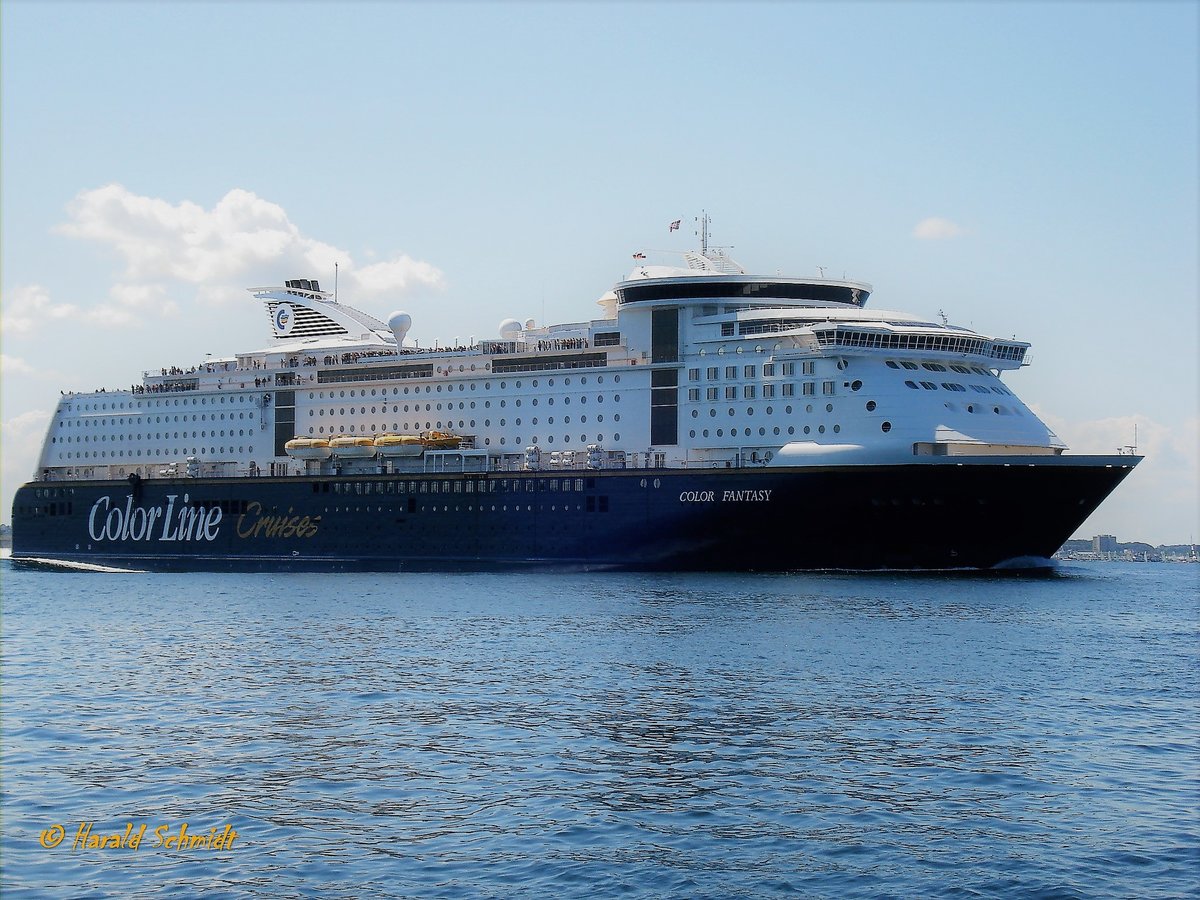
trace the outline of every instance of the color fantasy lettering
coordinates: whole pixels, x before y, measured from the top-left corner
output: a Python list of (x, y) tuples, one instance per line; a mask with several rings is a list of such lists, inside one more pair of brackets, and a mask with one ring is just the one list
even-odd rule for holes
[(762, 490), (724, 490), (722, 498), (722, 502), (769, 502), (772, 489), (766, 489)]
[[(764, 489), (762, 490), (725, 490), (721, 492), (720, 502), (769, 502), (773, 489)], [(680, 493), (679, 498), (680, 503), (710, 503), (718, 499), (715, 491), (707, 491), (685, 491)]]

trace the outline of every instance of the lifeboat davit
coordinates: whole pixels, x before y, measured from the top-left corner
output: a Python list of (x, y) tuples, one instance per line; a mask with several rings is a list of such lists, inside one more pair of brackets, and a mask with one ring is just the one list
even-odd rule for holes
[(375, 437), (374, 444), (380, 456), (387, 457), (395, 457), (418, 456), (424, 452), (425, 447), (420, 436), (388, 433)]
[(325, 439), (311, 438), (294, 438), (286, 442), (285, 449), (288, 456), (299, 459), (310, 460), (321, 460), (328, 459), (332, 452), (329, 441)]
[(461, 437), (450, 433), (437, 431), (426, 432), (421, 435), (421, 441), (424, 447), (430, 449), (458, 449), (463, 441)]
[(374, 456), (376, 452), (375, 442), (372, 438), (364, 436), (359, 437), (353, 436), (339, 436), (331, 440), (330, 444), (333, 454), (342, 458), (366, 458)]

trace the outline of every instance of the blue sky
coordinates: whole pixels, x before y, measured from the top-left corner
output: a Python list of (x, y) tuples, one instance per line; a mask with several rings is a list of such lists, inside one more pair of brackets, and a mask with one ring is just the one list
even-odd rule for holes
[(1148, 459), (1080, 531), (1163, 543), (1200, 537), (1198, 506), (1198, 79), (1196, 3), (410, 3), (76, 3), (6, 0), (0, 10), (0, 222), (2, 226), (0, 446), (5, 521), (15, 486), (28, 477), (59, 390), (127, 386), (149, 369), (265, 345), (267, 320), (243, 288), (306, 275), (329, 284), (338, 261), (341, 299), (380, 316), (405, 308), (421, 342), (493, 334), (501, 318), (576, 321), (596, 315), (595, 299), (629, 270), (634, 250), (690, 246), (691, 227), (669, 236), (666, 223), (710, 212), (714, 237), (751, 271), (847, 275), (874, 283), (873, 305), (922, 313), (1033, 343), (1033, 363), (1008, 381), (1074, 449), (1110, 451), (1137, 438)]

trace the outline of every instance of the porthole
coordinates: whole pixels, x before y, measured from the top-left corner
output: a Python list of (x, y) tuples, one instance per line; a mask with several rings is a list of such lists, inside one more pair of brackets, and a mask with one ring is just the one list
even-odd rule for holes
[(856, 392), (861, 389), (862, 385), (862, 380), (854, 380), (850, 385), (851, 390)]
[(890, 422), (886, 421), (881, 424), (881, 431), (885, 433), (890, 432), (892, 425)]

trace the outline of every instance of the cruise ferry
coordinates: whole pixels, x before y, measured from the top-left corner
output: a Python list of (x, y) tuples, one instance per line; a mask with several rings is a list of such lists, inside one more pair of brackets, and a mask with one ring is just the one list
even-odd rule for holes
[(448, 347), (422, 347), (410, 337), (412, 317), (399, 311), (383, 321), (348, 305), (307, 278), (250, 290), (270, 321), (270, 346), (190, 366), (147, 371), (133, 389), (63, 395), (45, 437), (34, 481), (21, 487), (14, 500), (12, 559), (147, 570), (424, 570), (516, 568), (551, 569), (719, 570), (1040, 568), (1140, 460), (1135, 454), (1073, 455), (1003, 380), (1028, 362), (1029, 344), (903, 313), (867, 309), (872, 286), (854, 280), (749, 275), (723, 249), (708, 246), (706, 219), (699, 248), (671, 267), (637, 262), (631, 274), (600, 298), (597, 318), (557, 326), (506, 318), (492, 335)]

